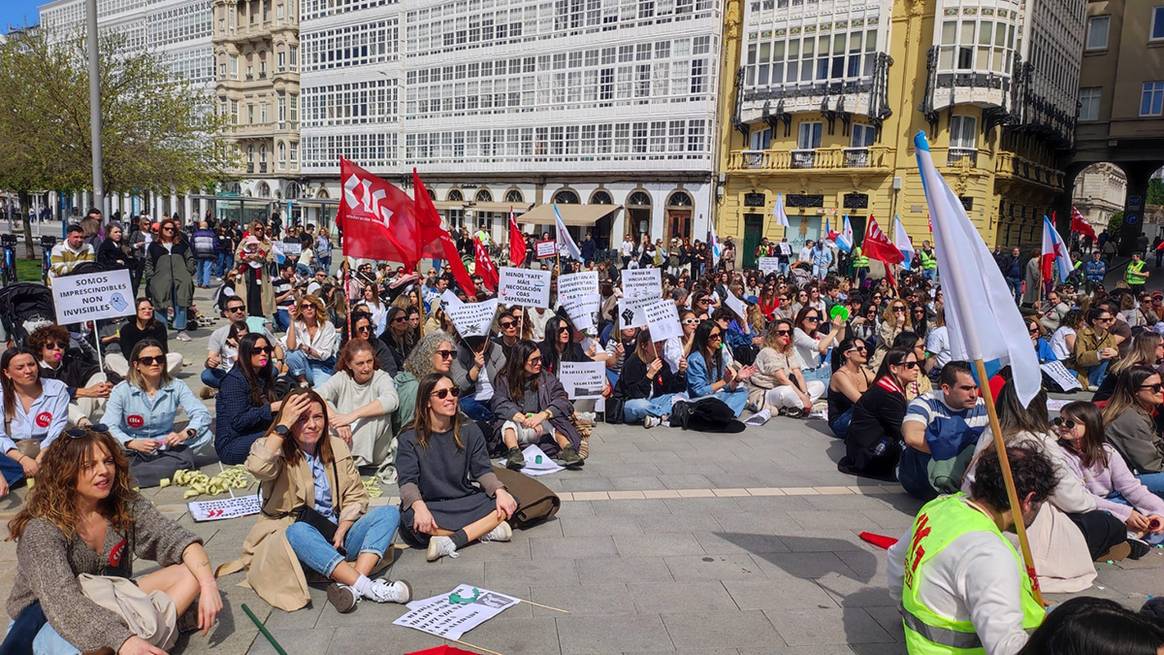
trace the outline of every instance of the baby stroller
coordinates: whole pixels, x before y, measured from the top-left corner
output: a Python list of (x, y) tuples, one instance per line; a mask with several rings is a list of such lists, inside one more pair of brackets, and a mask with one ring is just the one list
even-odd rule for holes
[(55, 323), (55, 310), (51, 290), (43, 285), (31, 283), (14, 283), (0, 289), (0, 322), (7, 338), (19, 346), (23, 346), (31, 332), (42, 325)]

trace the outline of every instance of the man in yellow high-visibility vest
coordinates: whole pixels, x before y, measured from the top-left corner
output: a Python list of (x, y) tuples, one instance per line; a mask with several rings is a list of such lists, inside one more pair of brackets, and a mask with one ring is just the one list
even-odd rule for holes
[(1143, 260), (1139, 252), (1133, 252), (1131, 256), (1131, 260), (1128, 264), (1125, 273), (1125, 281), (1132, 290), (1138, 292), (1145, 285), (1150, 273), (1146, 268), (1147, 262)]
[[(908, 533), (889, 550), (888, 571), (891, 596), (900, 601), (907, 649), (910, 655), (1013, 655), (1022, 649), (1030, 632), (1039, 626), (1045, 616), (1044, 609), (1034, 596), (1032, 582), (1018, 553), (1001, 531), (1014, 527), (1014, 514), (1010, 506), (997, 453), (993, 448), (980, 455), (968, 497), (962, 493), (940, 497), (924, 505)], [(1006, 448), (1025, 525), (1029, 525), (1057, 484), (1055, 471), (1048, 457), (1036, 448), (1021, 445)]]

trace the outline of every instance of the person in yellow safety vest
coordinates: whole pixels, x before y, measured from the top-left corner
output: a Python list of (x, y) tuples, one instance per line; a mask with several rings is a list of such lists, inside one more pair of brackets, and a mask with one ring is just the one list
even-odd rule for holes
[(862, 248), (858, 245), (854, 245), (850, 253), (851, 268), (858, 281), (858, 287), (862, 287), (869, 270), (869, 258), (863, 255)]
[(1125, 273), (1125, 281), (1129, 287), (1135, 290), (1141, 289), (1148, 279), (1150, 272), (1145, 270), (1147, 262), (1142, 259), (1139, 253), (1133, 252), (1131, 261), (1128, 264)]
[[(909, 655), (1013, 655), (1022, 649), (1030, 633), (1042, 623), (1046, 612), (1034, 596), (1032, 582), (1016, 549), (1001, 532), (1014, 526), (1014, 516), (1006, 492), (997, 452), (992, 448), (981, 455), (968, 497), (962, 493), (940, 497), (922, 506), (912, 528), (888, 551), (889, 592), (899, 603)], [(1048, 457), (1035, 446), (1017, 445), (1006, 448), (1024, 523), (1029, 526), (1057, 483), (1055, 470)]]
[(935, 279), (937, 272), (937, 262), (935, 254), (929, 240), (923, 242), (919, 255), (921, 263), (923, 278), (931, 281)]

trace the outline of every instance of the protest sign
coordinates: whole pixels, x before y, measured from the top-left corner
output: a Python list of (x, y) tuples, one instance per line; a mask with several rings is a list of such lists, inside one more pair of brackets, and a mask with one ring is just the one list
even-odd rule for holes
[(741, 323), (747, 321), (747, 315), (745, 303), (734, 295), (730, 290), (725, 288), (726, 294), (724, 301), (725, 304), (738, 316)]
[(454, 306), (449, 304), (444, 310), (462, 338), (488, 335), (498, 307), (498, 300), (494, 298), (486, 301), (474, 303), (460, 303)]
[(95, 320), (113, 319), (135, 314), (134, 297), (128, 269), (96, 273), (62, 276), (53, 279), (52, 292), (56, 315), (57, 323), (63, 325)]
[(646, 308), (660, 299), (656, 297), (624, 298), (619, 299), (618, 307), (620, 323), (619, 324), (622, 329), (634, 327), (642, 327), (648, 325), (648, 320), (646, 312)]
[(601, 398), (606, 380), (604, 362), (561, 362), (558, 377), (571, 400)]
[(287, 257), (298, 257), (302, 251), (302, 245), (298, 242), (284, 241), (282, 244), (282, 248), (283, 254)]
[(456, 307), (463, 303), (452, 290), (447, 289), (440, 295), (441, 302), (446, 311), (451, 307)]
[(408, 603), (409, 612), (396, 619), (392, 624), (414, 629), (447, 639), (458, 640), (466, 633), (520, 602), (518, 598), (460, 583), (452, 592)]
[(1050, 379), (1055, 384), (1064, 392), (1068, 392), (1082, 388), (1076, 376), (1070, 371), (1065, 366), (1061, 361), (1042, 363), (1040, 367), (1045, 377)]
[(557, 253), (556, 242), (552, 240), (536, 241), (535, 248), (535, 254), (537, 259), (544, 259), (554, 257)]
[(508, 305), (518, 305), (528, 307), (548, 308), (551, 279), (551, 271), (506, 267), (501, 267), (499, 280), (498, 299)]
[(558, 279), (558, 296), (559, 304), (565, 309), (576, 329), (585, 330), (594, 326), (594, 314), (599, 310), (600, 302), (597, 271), (585, 271), (579, 273), (560, 275)]
[(660, 272), (658, 268), (647, 267), (649, 268), (627, 269), (622, 272), (622, 281), (623, 297), (631, 299), (644, 298), (657, 298), (661, 295)]
[(261, 512), (260, 500), (258, 495), (251, 495), (204, 501), (190, 501), (188, 506), (192, 519), (197, 522), (222, 520), (252, 515)]
[(757, 266), (761, 273), (765, 275), (772, 273), (779, 273), (780, 267), (779, 258), (775, 257), (759, 257), (757, 260)]
[(683, 333), (676, 305), (673, 301), (666, 299), (658, 299), (644, 309), (652, 340), (661, 341), (674, 337), (682, 339)]

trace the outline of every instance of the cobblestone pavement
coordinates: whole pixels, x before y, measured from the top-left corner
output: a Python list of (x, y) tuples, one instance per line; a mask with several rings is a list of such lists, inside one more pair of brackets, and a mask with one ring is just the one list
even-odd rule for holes
[[(861, 529), (896, 536), (909, 527), (918, 504), (893, 485), (860, 480), (835, 471), (842, 447), (822, 422), (776, 419), (737, 435), (703, 434), (670, 429), (599, 425), (592, 439), (591, 456), (583, 471), (565, 471), (541, 479), (563, 496), (562, 509), (554, 521), (515, 534), (512, 543), (471, 544), (456, 558), (427, 564), (422, 551), (401, 551), (388, 575), (411, 581), (418, 599), (450, 590), (460, 583), (473, 584), (569, 611), (568, 615), (522, 603), (464, 636), (467, 642), (507, 655), (657, 654), (895, 654), (904, 652), (898, 615), (885, 588), (885, 553), (858, 540)], [(176, 652), (233, 654), (274, 652), (240, 608), (246, 602), (290, 654), (400, 654), (441, 644), (443, 640), (390, 624), (405, 611), (403, 606), (362, 603), (354, 614), (340, 616), (327, 603), (321, 587), (313, 590), (311, 606), (291, 614), (271, 609), (233, 575), (219, 582), (227, 605), (214, 633), (184, 638)], [(1089, 594), (1110, 597), (1137, 608), (1158, 586), (1164, 551), (1157, 549), (1139, 562), (1098, 563), (1099, 578)], [(163, 510), (201, 535), (215, 564), (235, 558), (254, 517), (195, 525), (189, 517), (179, 488), (146, 490)], [(197, 392), (207, 330), (203, 329), (189, 345), (173, 341), (189, 362), (180, 376)], [(15, 545), (0, 541), (0, 591), (6, 598), (15, 570)], [(10, 515), (17, 500), (2, 499), (0, 515)], [(379, 503), (394, 502), (395, 487), (387, 487)]]

